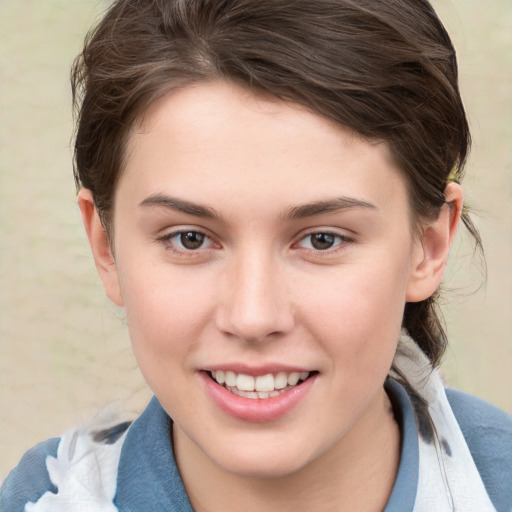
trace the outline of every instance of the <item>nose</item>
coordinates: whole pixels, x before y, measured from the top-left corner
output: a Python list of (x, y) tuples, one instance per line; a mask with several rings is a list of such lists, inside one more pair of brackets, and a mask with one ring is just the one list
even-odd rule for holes
[(216, 316), (218, 329), (225, 333), (236, 337), (247, 342), (258, 342), (268, 339), (282, 336), (292, 330), (294, 323), (294, 313), (282, 270), (275, 259), (271, 256), (252, 251), (251, 253), (240, 257), (230, 263), (229, 268), (224, 275), (223, 288), (220, 292), (221, 296)]

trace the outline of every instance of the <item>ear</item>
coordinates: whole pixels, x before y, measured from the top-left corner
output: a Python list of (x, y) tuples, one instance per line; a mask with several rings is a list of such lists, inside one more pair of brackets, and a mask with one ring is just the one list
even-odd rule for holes
[(459, 224), (463, 203), (463, 192), (460, 185), (456, 183), (450, 183), (445, 190), (445, 204), (441, 207), (438, 218), (426, 224), (413, 252), (413, 258), (411, 274), (409, 279), (406, 298), (407, 302), (416, 302), (424, 300), (433, 295), (438, 288), (443, 277), (450, 249)]
[(78, 203), (86, 233), (90, 244), (98, 273), (103, 285), (106, 294), (113, 303), (119, 306), (123, 306), (123, 302), (120, 290), (117, 269), (115, 261), (104, 226), (101, 222), (97, 211), (91, 191), (87, 189), (81, 189), (78, 194)]

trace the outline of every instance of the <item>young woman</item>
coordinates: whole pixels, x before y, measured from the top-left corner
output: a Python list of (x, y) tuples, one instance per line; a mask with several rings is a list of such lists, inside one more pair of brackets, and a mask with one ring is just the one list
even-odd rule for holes
[(427, 0), (116, 0), (89, 38), (72, 71), (78, 117), (75, 154), (79, 205), (98, 271), (109, 299), (125, 309), (135, 357), (155, 397), (135, 423), (84, 426), (29, 451), (3, 486), (1, 506), (4, 511), (229, 511), (233, 510), (326, 511), (508, 511), (512, 509), (512, 421), (506, 414), (474, 398), (444, 388), (436, 369), (447, 342), (434, 302), (460, 218), (480, 243), (464, 205), (461, 181), (470, 137), (458, 89), (455, 53), (447, 34)]

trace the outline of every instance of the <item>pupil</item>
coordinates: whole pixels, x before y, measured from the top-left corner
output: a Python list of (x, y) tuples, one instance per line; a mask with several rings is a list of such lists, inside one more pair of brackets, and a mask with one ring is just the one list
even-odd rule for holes
[(323, 250), (328, 249), (332, 247), (335, 241), (334, 236), (326, 233), (319, 233), (312, 235), (311, 243), (315, 249)]
[(190, 249), (197, 249), (203, 244), (204, 240), (204, 235), (196, 232), (186, 232), (181, 234), (181, 242), (185, 248)]

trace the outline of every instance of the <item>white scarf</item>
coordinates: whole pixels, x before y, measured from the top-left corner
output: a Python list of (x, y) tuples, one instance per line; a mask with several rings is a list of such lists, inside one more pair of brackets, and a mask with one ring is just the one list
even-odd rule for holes
[[(426, 401), (435, 432), (432, 443), (428, 443), (419, 434), (419, 474), (418, 489), (414, 508), (414, 512), (496, 512), (490, 499), (447, 398), (444, 385), (439, 372), (431, 366), (426, 356), (412, 339), (403, 333), (400, 338), (397, 353), (393, 363), (405, 377), (418, 394)], [(444, 442), (449, 446), (450, 457), (443, 447)]]
[[(459, 426), (448, 402), (442, 380), (437, 370), (433, 369), (425, 355), (411, 338), (402, 333), (394, 363), (395, 367), (404, 375), (415, 390), (426, 401), (435, 431), (432, 442), (426, 442), (418, 433), (419, 449), (419, 480), (414, 512), (495, 512)], [(94, 442), (90, 433), (98, 428), (79, 428), (64, 435), (59, 444), (57, 457), (47, 457), (46, 463), (51, 482), (59, 489), (57, 494), (47, 492), (37, 502), (26, 504), (25, 512), (119, 512), (113, 503), (116, 491), (117, 474), (121, 450), (127, 432), (113, 444), (103, 444)], [(449, 445), (450, 456), (442, 445)]]
[(25, 512), (119, 512), (112, 502), (116, 493), (117, 475), (122, 446), (126, 436), (126, 431), (114, 444), (107, 444), (94, 442), (92, 433), (105, 426), (102, 420), (99, 426), (97, 422), (86, 427), (80, 427), (63, 435), (60, 440), (56, 457), (48, 456), (46, 460), (46, 464), (50, 480), (58, 490), (57, 494), (48, 491), (35, 503), (29, 503), (25, 505)]

